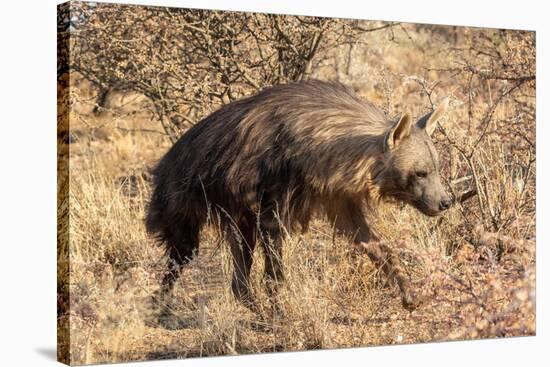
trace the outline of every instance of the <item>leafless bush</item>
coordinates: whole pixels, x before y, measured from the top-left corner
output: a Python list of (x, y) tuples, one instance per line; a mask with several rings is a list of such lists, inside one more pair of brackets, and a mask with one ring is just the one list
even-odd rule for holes
[[(449, 172), (449, 185), (461, 205), (467, 232), (472, 234), (478, 224), (491, 233), (511, 233), (515, 235), (533, 237), (534, 202), (535, 170), (535, 43), (534, 33), (492, 30), (488, 29), (461, 33), (460, 46), (452, 44), (438, 52), (447, 53), (446, 67), (431, 67), (429, 71), (435, 71), (441, 76), (447, 76), (454, 85), (455, 108), (461, 128), (440, 128), (440, 142), (453, 148), (445, 158)], [(422, 92), (431, 104), (433, 91), (444, 87), (437, 81), (431, 83), (421, 79), (420, 84)]]
[(190, 125), (220, 105), (240, 98), (266, 86), (300, 80), (310, 75), (315, 64), (321, 62), (327, 50), (356, 41), (357, 35), (392, 26), (391, 23), (371, 28), (362, 26), (362, 22), (338, 19), (250, 13), (210, 11), (155, 7), (140, 7), (112, 4), (72, 3), (69, 20), (59, 26), (70, 32), (71, 47), (70, 68), (93, 82), (98, 88), (100, 98), (112, 88), (142, 93), (153, 102), (153, 109), (168, 135), (173, 141)]

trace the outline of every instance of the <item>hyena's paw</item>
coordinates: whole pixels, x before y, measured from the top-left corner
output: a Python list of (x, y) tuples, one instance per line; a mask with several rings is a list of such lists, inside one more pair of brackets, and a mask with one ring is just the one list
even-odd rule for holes
[(409, 289), (401, 292), (401, 296), (402, 306), (407, 310), (411, 312), (415, 310), (420, 306), (425, 303), (426, 299), (425, 295), (421, 294), (417, 292), (414, 292)]
[(159, 291), (157, 290), (151, 294), (147, 297), (146, 301), (149, 307), (153, 309), (158, 309), (164, 303), (163, 294)]
[(144, 299), (147, 310), (146, 314), (144, 315), (144, 319), (147, 326), (152, 327), (162, 327), (166, 324), (166, 320), (173, 316), (171, 308), (167, 303), (159, 292), (155, 292)]
[(233, 287), (233, 293), (236, 300), (239, 304), (250, 311), (255, 314), (261, 314), (261, 309), (256, 299), (248, 288), (241, 288)]

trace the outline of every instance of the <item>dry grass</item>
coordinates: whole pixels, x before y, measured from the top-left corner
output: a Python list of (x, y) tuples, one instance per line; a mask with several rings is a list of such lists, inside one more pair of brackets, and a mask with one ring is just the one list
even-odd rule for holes
[[(402, 258), (427, 302), (412, 313), (402, 309), (395, 286), (387, 286), (369, 260), (354, 252), (345, 239), (334, 237), (331, 226), (317, 219), (306, 234), (292, 234), (285, 239), (284, 256), (287, 278), (280, 295), (284, 316), (273, 315), (261, 320), (235, 302), (230, 292), (230, 256), (226, 245), (218, 239), (216, 227), (202, 233), (201, 254), (185, 269), (170, 305), (173, 315), (162, 327), (154, 322), (158, 310), (151, 306), (149, 297), (158, 287), (166, 265), (161, 249), (145, 233), (143, 219), (150, 191), (148, 170), (170, 145), (168, 137), (147, 130), (162, 130), (146, 111), (146, 99), (128, 94), (113, 100), (111, 111), (97, 117), (90, 113), (89, 87), (84, 83), (72, 87), (70, 163), (70, 243), (59, 250), (70, 255), (70, 270), (60, 266), (60, 276), (69, 270), (70, 312), (59, 317), (70, 322), (70, 361), (77, 364), (236, 354), (527, 335), (535, 334), (534, 177), (508, 169), (518, 156), (502, 143), (510, 134), (497, 122), (509, 119), (510, 105), (500, 105), (493, 118), (492, 134), (480, 143), (472, 160), (482, 186), (477, 196), (453, 208), (440, 219), (429, 219), (410, 209), (391, 204), (383, 206), (377, 226), (381, 235), (400, 249)], [(343, 65), (320, 68), (315, 75), (325, 78), (336, 78), (354, 85), (360, 93), (394, 114), (409, 108), (416, 116), (430, 107), (421, 80), (440, 80), (432, 98), (450, 95), (453, 102), (444, 130), (453, 142), (464, 142), (476, 127), (468, 127), (466, 97), (461, 88), (468, 82), (444, 72), (426, 71), (422, 68), (451, 65), (450, 55), (424, 51), (433, 35), (395, 30), (393, 43), (387, 34), (369, 35), (369, 45), (354, 48), (351, 68), (343, 72), (346, 52), (339, 50), (333, 57)], [(468, 163), (441, 132), (436, 136), (444, 165), (444, 177), (460, 177)], [(252, 277), (253, 285), (267, 314), (271, 314), (262, 291), (262, 256), (257, 250)], [(492, 96), (489, 89), (476, 89), (474, 120), (482, 115)], [(523, 125), (527, 134), (534, 137), (534, 121)]]

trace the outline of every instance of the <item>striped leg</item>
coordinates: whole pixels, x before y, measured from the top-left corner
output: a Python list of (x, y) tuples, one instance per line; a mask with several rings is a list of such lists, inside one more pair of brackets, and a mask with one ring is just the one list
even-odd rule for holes
[(364, 217), (360, 204), (353, 200), (340, 199), (334, 201), (331, 207), (327, 208), (328, 216), (331, 221), (340, 233), (350, 238), (360, 248), (364, 250), (369, 258), (377, 267), (383, 271), (391, 282), (395, 281), (399, 287), (403, 306), (407, 309), (411, 310), (417, 307), (419, 303), (413, 298), (409, 279), (394, 251), (385, 243), (378, 240), (376, 235), (371, 231)]
[(249, 277), (253, 259), (253, 254), (256, 243), (256, 230), (254, 225), (253, 218), (242, 218), (235, 229), (234, 233), (230, 234), (229, 237), (234, 266), (232, 282), (232, 291), (235, 297), (246, 307), (254, 311), (255, 305), (254, 299), (251, 291)]

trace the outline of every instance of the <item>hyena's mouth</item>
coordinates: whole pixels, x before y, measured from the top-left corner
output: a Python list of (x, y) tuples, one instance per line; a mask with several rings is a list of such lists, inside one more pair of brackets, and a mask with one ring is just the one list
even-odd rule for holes
[(423, 214), (431, 217), (435, 217), (440, 216), (443, 212), (438, 208), (434, 208), (430, 206), (424, 201), (420, 199), (416, 199), (411, 195), (407, 193), (400, 192), (398, 193), (394, 193), (390, 197), (398, 202), (400, 202), (411, 205)]
[(413, 200), (409, 203), (423, 214), (431, 217), (435, 217), (439, 216), (444, 212), (438, 209), (436, 209), (432, 208), (423, 201), (419, 200)]

